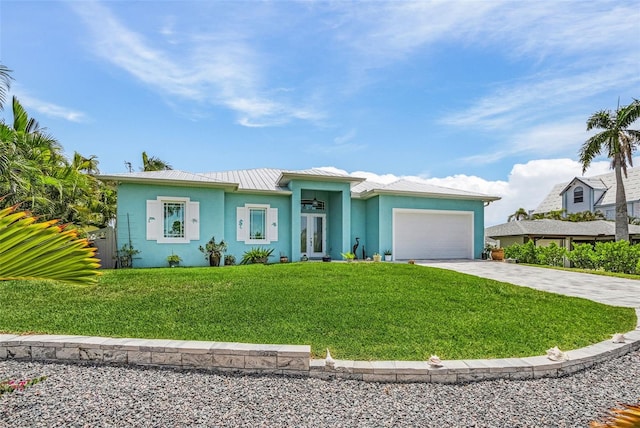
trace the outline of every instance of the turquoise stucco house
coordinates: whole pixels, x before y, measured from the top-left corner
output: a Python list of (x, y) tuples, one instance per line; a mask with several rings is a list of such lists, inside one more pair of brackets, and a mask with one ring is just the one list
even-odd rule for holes
[(227, 242), (227, 254), (232, 254), (239, 260), (245, 251), (256, 246), (274, 248), (272, 263), (284, 255), (294, 262), (305, 256), (310, 259), (320, 259), (327, 254), (337, 261), (358, 242), (357, 258), (391, 250), (394, 260), (421, 259), (480, 259), (484, 243), (484, 206), (498, 197), (401, 180), (388, 184), (375, 183), (368, 180), (318, 169), (294, 171), (265, 168), (196, 174), (174, 170), (101, 175), (100, 179), (116, 181), (118, 188), (117, 215), (117, 238), (119, 247), (129, 242), (139, 251), (134, 261), (136, 267), (167, 266), (166, 257), (171, 254), (179, 254), (185, 266), (203, 266), (209, 264), (198, 248), (212, 237)]

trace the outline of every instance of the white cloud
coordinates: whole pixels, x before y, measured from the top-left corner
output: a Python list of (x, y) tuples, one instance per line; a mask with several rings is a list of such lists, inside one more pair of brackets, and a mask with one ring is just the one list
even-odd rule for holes
[[(239, 114), (238, 123), (244, 126), (269, 126), (283, 124), (294, 119), (314, 120), (323, 116), (312, 107), (295, 105), (284, 99), (277, 99), (265, 89), (264, 76), (266, 72), (260, 65), (264, 63), (251, 44), (241, 35), (217, 34), (213, 32), (193, 35), (183, 49), (168, 50), (154, 45), (141, 34), (126, 26), (106, 7), (96, 2), (71, 2), (71, 6), (83, 19), (92, 34), (92, 51), (106, 61), (115, 65), (166, 96), (174, 96), (189, 100), (224, 106)], [(167, 22), (160, 30), (171, 45), (175, 45), (178, 31), (173, 22)]]
[(563, 153), (568, 149), (575, 150), (581, 146), (587, 138), (586, 129), (583, 118), (566, 118), (562, 123), (546, 123), (519, 130), (519, 132), (504, 136), (504, 143), (498, 148), (487, 147), (488, 152), (473, 155), (462, 158), (461, 161), (473, 164), (489, 164), (514, 155), (529, 155), (546, 156)]
[(20, 93), (15, 95), (22, 105), (28, 111), (34, 111), (52, 117), (60, 118), (72, 122), (86, 122), (87, 118), (86, 114), (82, 112), (41, 100), (23, 93)]
[(334, 138), (334, 142), (339, 145), (345, 144), (346, 143), (352, 140), (356, 137), (357, 133), (356, 129), (353, 128), (344, 134)]
[[(372, 181), (387, 184), (400, 179), (405, 179), (429, 184), (501, 197), (499, 201), (492, 202), (485, 210), (485, 227), (506, 222), (508, 216), (521, 207), (527, 210), (534, 210), (542, 201), (556, 184), (568, 181), (573, 177), (582, 176), (582, 167), (579, 162), (569, 159), (539, 159), (530, 161), (524, 164), (515, 164), (506, 180), (487, 180), (481, 177), (466, 175), (462, 174), (438, 178), (434, 177), (428, 178), (417, 176), (398, 176), (391, 174), (380, 175), (372, 172), (356, 171), (350, 173), (344, 170), (333, 167), (322, 167), (318, 168), (327, 171), (365, 178)], [(584, 175), (591, 176), (610, 172), (610, 163), (606, 161), (594, 162)]]

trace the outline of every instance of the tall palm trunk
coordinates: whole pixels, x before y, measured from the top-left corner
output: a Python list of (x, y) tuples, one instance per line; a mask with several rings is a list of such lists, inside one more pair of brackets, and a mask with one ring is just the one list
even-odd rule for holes
[(618, 152), (614, 158), (614, 167), (616, 179), (616, 207), (615, 230), (615, 241), (625, 240), (629, 242), (628, 214), (626, 198), (622, 175), (621, 156)]

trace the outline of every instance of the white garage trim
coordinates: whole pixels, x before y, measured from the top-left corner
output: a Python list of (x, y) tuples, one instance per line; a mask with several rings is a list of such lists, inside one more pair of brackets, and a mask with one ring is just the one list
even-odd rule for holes
[(400, 260), (411, 259), (474, 259), (474, 211), (466, 211), (393, 208), (392, 213), (392, 219), (393, 249), (394, 259)]

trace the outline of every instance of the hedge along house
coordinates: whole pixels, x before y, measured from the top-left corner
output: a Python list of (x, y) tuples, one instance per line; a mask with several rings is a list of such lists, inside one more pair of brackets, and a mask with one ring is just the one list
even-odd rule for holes
[(357, 258), (390, 249), (395, 260), (418, 259), (465, 259), (480, 258), (484, 240), (484, 205), (500, 198), (485, 195), (402, 180), (386, 185), (355, 177), (314, 169), (299, 171), (271, 169), (252, 169), (196, 174), (174, 170), (101, 175), (99, 179), (117, 182), (118, 191), (117, 212), (117, 238), (119, 247), (130, 242), (139, 253), (134, 257), (134, 267), (166, 266), (167, 255), (176, 254), (182, 258), (184, 266), (202, 266), (208, 264), (198, 247), (213, 237), (228, 244), (226, 253), (241, 258), (244, 252), (256, 246), (274, 249), (274, 262), (278, 255), (285, 255), (295, 261), (302, 258), (319, 259), (327, 255), (340, 260), (342, 253), (351, 251), (358, 241)]

